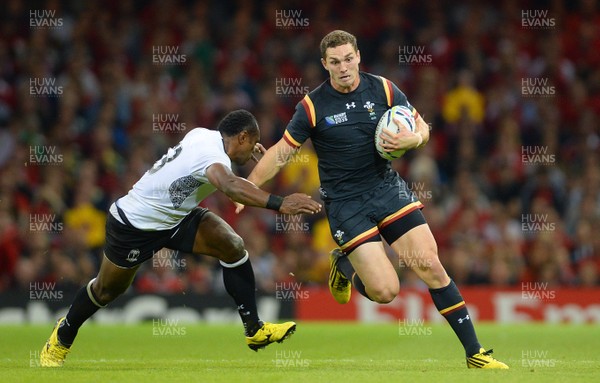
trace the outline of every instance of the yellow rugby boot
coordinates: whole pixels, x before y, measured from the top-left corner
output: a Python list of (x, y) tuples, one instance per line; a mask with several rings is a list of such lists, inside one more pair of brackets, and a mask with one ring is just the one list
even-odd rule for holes
[(478, 353), (473, 355), (467, 358), (467, 364), (468, 368), (494, 369), (510, 369), (507, 365), (495, 359), (491, 355), (494, 351), (491, 349), (487, 351), (481, 347)]
[(347, 304), (351, 297), (351, 282), (338, 270), (337, 264), (341, 256), (345, 256), (338, 247), (330, 252), (330, 268), (329, 281), (328, 283), (330, 292), (336, 301), (341, 304)]
[(261, 328), (251, 337), (246, 337), (246, 342), (249, 348), (255, 351), (261, 349), (274, 342), (280, 343), (291, 336), (294, 332), (296, 328), (296, 323), (291, 321), (280, 324), (276, 324), (265, 322)]
[(66, 318), (62, 316), (56, 323), (50, 337), (42, 349), (40, 356), (40, 363), (42, 367), (61, 367), (64, 363), (65, 358), (70, 351), (70, 349), (61, 344), (58, 338), (58, 330), (62, 322), (66, 320)]

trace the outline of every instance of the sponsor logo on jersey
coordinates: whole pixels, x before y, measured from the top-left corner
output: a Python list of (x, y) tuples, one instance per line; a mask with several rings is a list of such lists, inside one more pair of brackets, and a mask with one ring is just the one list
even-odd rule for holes
[(346, 112), (342, 112), (334, 115), (325, 117), (326, 122), (329, 126), (339, 124), (348, 121), (347, 115)]

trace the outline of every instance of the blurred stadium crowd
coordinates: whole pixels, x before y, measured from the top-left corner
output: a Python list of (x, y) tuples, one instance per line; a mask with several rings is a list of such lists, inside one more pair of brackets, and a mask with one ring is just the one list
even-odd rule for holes
[[(362, 61), (360, 69), (387, 77), (397, 84), (433, 128), (430, 144), (393, 164), (427, 207), (423, 210), (438, 242), (440, 257), (456, 283), (518, 286), (525, 281), (567, 286), (597, 286), (600, 282), (600, 14), (598, 1), (353, 1), (158, 1), (111, 0), (26, 2), (22, 0), (6, 0), (0, 9), (0, 291), (27, 290), (33, 281), (54, 281), (65, 290), (76, 289), (95, 275), (101, 258), (107, 209), (112, 201), (125, 193), (142, 174), (189, 130), (198, 126), (213, 128), (225, 112), (244, 107), (257, 115), (265, 148), (277, 142), (303, 93), (324, 81), (327, 73), (319, 66), (319, 40), (332, 29), (345, 29), (357, 35)], [(327, 283), (328, 253), (334, 246), (323, 214), (305, 221), (250, 207), (237, 216), (230, 200), (217, 191), (203, 204), (227, 220), (246, 241), (261, 291), (273, 292), (279, 282), (298, 281), (306, 285)], [(133, 288), (145, 292), (212, 292), (222, 289), (220, 266), (213, 258), (162, 251), (140, 269)], [(281, 194), (304, 191), (318, 198), (316, 159), (308, 144), (267, 188)], [(404, 286), (426, 287), (394, 257)], [(248, 175), (251, 166), (236, 169), (238, 174)], [(548, 11), (535, 14), (522, 12), (531, 9)]]

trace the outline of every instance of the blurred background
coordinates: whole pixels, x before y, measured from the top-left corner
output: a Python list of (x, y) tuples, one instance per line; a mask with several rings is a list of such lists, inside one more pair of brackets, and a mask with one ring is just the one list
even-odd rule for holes
[[(136, 1), (132, 0), (46, 1), (5, 0), (0, 7), (0, 293), (44, 290), (39, 283), (51, 283), (54, 291), (73, 292), (95, 276), (101, 259), (107, 210), (160, 157), (194, 127), (214, 128), (222, 116), (233, 109), (246, 108), (258, 117), (263, 145), (268, 148), (279, 140), (301, 97), (328, 78), (320, 64), (319, 41), (329, 31), (342, 28), (356, 35), (362, 59), (361, 70), (384, 76), (398, 85), (432, 128), (430, 144), (392, 163), (425, 205), (424, 212), (437, 240), (441, 260), (457, 284), (514, 287), (529, 283), (578, 288), (598, 286), (600, 279), (600, 6), (596, 0), (558, 1), (230, 1)], [(252, 260), (260, 292), (273, 295), (282, 283), (293, 282), (308, 286), (326, 286), (329, 268), (327, 253), (334, 247), (325, 216), (294, 218), (251, 207), (236, 216), (232, 202), (218, 191), (202, 203), (230, 223), (244, 239)], [(163, 250), (141, 268), (131, 290), (140, 293), (223, 293), (220, 267), (215, 259)], [(266, 189), (283, 195), (301, 190), (318, 198), (317, 161), (309, 143)], [(403, 287), (427, 288), (395, 259)], [(234, 170), (243, 177), (251, 171), (251, 165)]]

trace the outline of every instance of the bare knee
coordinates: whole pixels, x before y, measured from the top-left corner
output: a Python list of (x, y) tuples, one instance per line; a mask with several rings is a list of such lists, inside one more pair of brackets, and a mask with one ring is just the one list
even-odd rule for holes
[(96, 279), (92, 284), (91, 289), (92, 287), (94, 298), (98, 301), (97, 303), (101, 305), (105, 305), (115, 300), (119, 296), (123, 294), (126, 290), (128, 286), (124, 287), (118, 286), (105, 286), (99, 283)]
[(220, 253), (219, 259), (226, 263), (233, 263), (238, 261), (244, 257), (245, 253), (244, 240), (238, 235), (234, 233), (228, 235), (227, 239), (224, 243), (222, 250)]
[(395, 287), (382, 285), (383, 286), (378, 286), (372, 289), (366, 289), (370, 299), (378, 303), (385, 304), (389, 303), (395, 299), (399, 292), (399, 287)]
[(448, 278), (449, 278), (445, 269), (439, 260), (440, 259), (435, 259), (438, 261), (433, 264), (431, 268), (431, 272), (433, 279), (439, 283), (445, 283)]
[(414, 271), (417, 272), (423, 281), (427, 284), (429, 288), (440, 288), (446, 286), (449, 282), (449, 277), (445, 269), (441, 263), (437, 254), (437, 252), (429, 254), (429, 255), (425, 260), (418, 268), (419, 269)]

